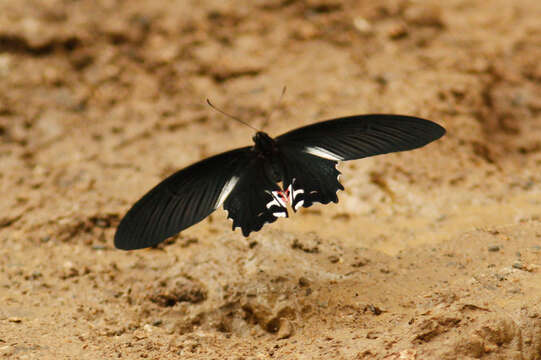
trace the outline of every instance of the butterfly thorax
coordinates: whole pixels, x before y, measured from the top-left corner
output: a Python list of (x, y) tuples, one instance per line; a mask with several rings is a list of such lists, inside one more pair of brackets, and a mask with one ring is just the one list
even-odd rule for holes
[(263, 132), (259, 131), (254, 135), (253, 140), (255, 144), (255, 149), (254, 147), (255, 152), (263, 156), (268, 157), (273, 155), (277, 151), (277, 147), (275, 141), (267, 134)]
[(254, 144), (255, 142), (254, 150), (260, 159), (264, 160), (265, 165), (264, 166), (266, 175), (272, 182), (278, 182), (282, 180), (283, 176), (283, 167), (280, 161), (278, 146), (274, 140), (267, 134), (263, 132), (257, 132), (253, 138)]

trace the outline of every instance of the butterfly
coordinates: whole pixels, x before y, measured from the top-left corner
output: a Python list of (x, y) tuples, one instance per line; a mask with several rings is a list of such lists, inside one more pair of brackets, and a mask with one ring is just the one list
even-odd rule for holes
[(254, 144), (219, 154), (195, 163), (171, 175), (156, 186), (134, 204), (121, 221), (115, 234), (114, 243), (117, 248), (129, 250), (153, 246), (204, 219), (221, 206), (228, 212), (228, 218), (233, 219), (233, 229), (240, 227), (244, 236), (259, 230), (267, 223), (272, 223), (282, 217), (288, 217), (287, 205), (294, 211), (320, 203), (338, 202), (337, 191), (345, 189), (338, 179), (339, 172), (336, 167), (338, 162), (359, 159), (376, 155), (416, 149), (442, 137), (446, 129), (432, 121), (404, 115), (372, 114), (344, 117), (320, 122), (298, 128), (273, 138), (263, 131), (257, 131), (253, 137)]

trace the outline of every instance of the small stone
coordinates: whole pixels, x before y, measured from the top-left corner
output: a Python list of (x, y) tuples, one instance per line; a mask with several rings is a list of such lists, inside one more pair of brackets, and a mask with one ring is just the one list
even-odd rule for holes
[(7, 321), (14, 323), (21, 323), (22, 321), (22, 319), (18, 317), (11, 317), (7, 319), (9, 320)]
[(524, 269), (524, 265), (520, 262), (516, 262), (511, 266), (516, 269), (522, 270)]
[(370, 311), (373, 314), (377, 316), (385, 312), (378, 307), (372, 304), (369, 304), (364, 307), (364, 312)]
[(277, 338), (278, 340), (282, 339), (286, 339), (292, 336), (294, 332), (294, 327), (290, 320), (283, 317), (280, 321), (280, 326), (277, 334)]
[(340, 258), (338, 256), (334, 255), (330, 255), (328, 258), (330, 262), (334, 264), (334, 263), (338, 263), (340, 260)]
[(365, 19), (360, 17), (358, 17), (353, 20), (353, 24), (356, 29), (362, 34), (368, 34), (372, 33), (372, 27), (370, 23)]
[(144, 339), (148, 337), (145, 331), (141, 329), (138, 329), (133, 332), (134, 339), (140, 340)]
[(79, 276), (79, 271), (71, 261), (68, 261), (63, 264), (64, 269), (59, 277), (64, 280), (75, 277)]
[(395, 40), (403, 38), (407, 36), (408, 34), (408, 30), (405, 24), (401, 23), (395, 23), (390, 26), (387, 30), (387, 36), (392, 39)]
[(414, 360), (417, 358), (416, 355), (416, 350), (414, 349), (405, 349), (407, 350), (402, 350), (401, 352), (396, 355), (398, 355), (397, 359), (402, 360)]
[(498, 252), (500, 250), (500, 246), (498, 245), (492, 245), (488, 247), (488, 251), (493, 252)]
[(302, 241), (296, 238), (293, 241), (291, 245), (292, 249), (298, 249), (303, 251), (303, 252), (316, 254), (314, 253), (319, 253), (319, 249), (318, 245), (322, 242), (316, 237), (314, 238), (309, 238), (305, 240)]
[(367, 265), (370, 261), (370, 260), (366, 258), (362, 258), (360, 259), (356, 259), (356, 262), (351, 265), (353, 267), (361, 267)]
[(366, 338), (369, 339), (374, 340), (379, 338), (380, 334), (380, 333), (373, 331), (371, 331), (366, 334)]

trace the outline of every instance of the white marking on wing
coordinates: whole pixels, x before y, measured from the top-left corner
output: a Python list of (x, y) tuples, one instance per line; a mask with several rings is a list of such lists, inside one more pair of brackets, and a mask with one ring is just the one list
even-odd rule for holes
[(293, 193), (293, 199), (296, 198), (297, 195), (299, 194), (303, 194), (304, 192), (304, 190), (302, 189), (297, 189), (299, 190), (294, 190)]
[(239, 179), (239, 177), (235, 176), (233, 176), (223, 187), (217, 200), (214, 207), (216, 209), (221, 206), (226, 199), (229, 195), (235, 186)]
[(289, 194), (289, 199), (290, 203), (293, 203), (293, 201), (296, 197), (299, 194), (303, 194), (305, 190), (301, 189), (297, 189), (297, 191), (293, 186), (296, 180), (296, 178), (293, 178), (291, 183), (288, 188)]
[[(287, 202), (287, 197), (284, 197), (284, 195), (282, 191), (273, 191), (272, 193), (275, 200), (278, 201), (279, 205), (280, 206), (285, 208), (286, 206), (287, 208), (286, 200)], [(268, 206), (267, 207), (268, 209)]]
[(266, 204), (266, 208), (268, 209), (274, 205), (278, 206), (279, 207), (281, 206), (277, 199), (273, 197), (273, 200), (269, 202)]
[(278, 217), (285, 217), (283, 218), (287, 217), (286, 213), (284, 212), (275, 212), (274, 211), (273, 216)]
[(315, 147), (306, 146), (304, 149), (304, 152), (314, 155), (318, 157), (336, 161), (340, 161), (344, 158), (324, 148), (315, 146)]
[(304, 201), (305, 200), (300, 200), (295, 206), (294, 209), (297, 211), (302, 205), (303, 207)]

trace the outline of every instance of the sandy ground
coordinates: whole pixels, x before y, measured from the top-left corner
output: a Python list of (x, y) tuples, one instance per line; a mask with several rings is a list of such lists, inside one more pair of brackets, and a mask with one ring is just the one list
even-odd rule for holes
[[(210, 1), (20, 0), (0, 3), (0, 356), (11, 359), (270, 359), (541, 359), (541, 2), (533, 0), (365, 1), (306, 0)], [(204, 157), (250, 143), (252, 130), (223, 117), (204, 104), (208, 96), (219, 106), (273, 135), (316, 121), (345, 115), (378, 112), (408, 114), (431, 119), (447, 127), (448, 135), (423, 149), (347, 163), (341, 165), (346, 191), (339, 193), (340, 204), (318, 205), (269, 226), (246, 239), (234, 231), (222, 210), (156, 249), (128, 252), (116, 250), (111, 242), (120, 217), (147, 190), (170, 173)], [(275, 106), (283, 85), (289, 88), (282, 104)]]

